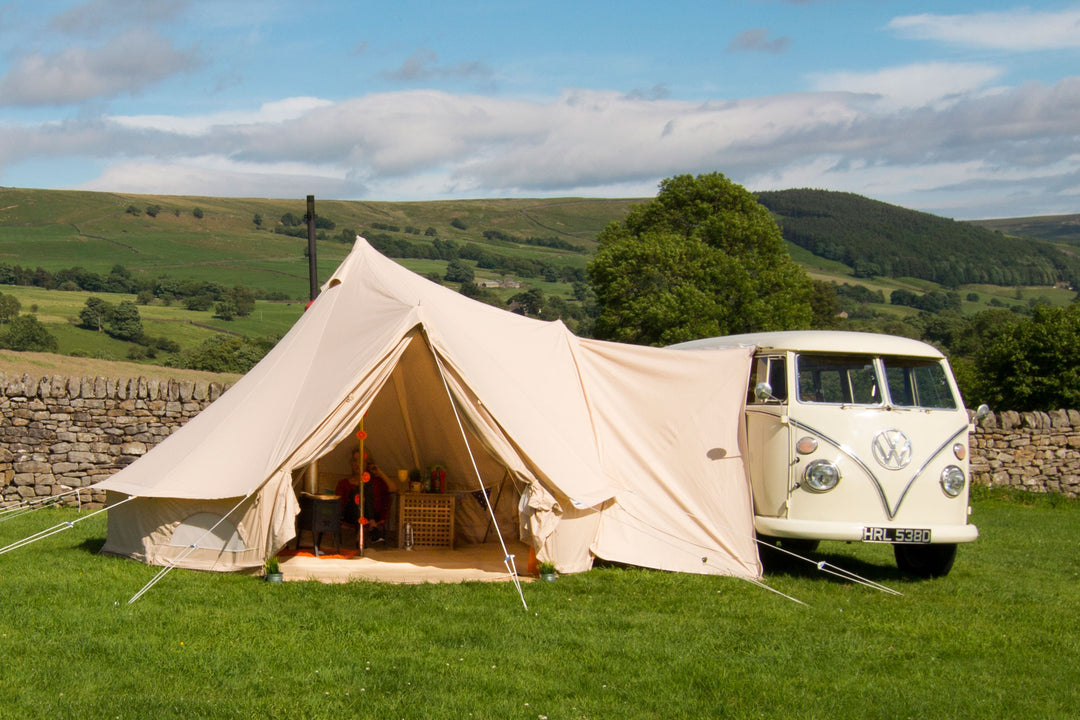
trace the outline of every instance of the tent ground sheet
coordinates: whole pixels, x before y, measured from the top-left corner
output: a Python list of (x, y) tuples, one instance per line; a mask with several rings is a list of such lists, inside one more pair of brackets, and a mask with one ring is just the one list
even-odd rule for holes
[[(301, 547), (299, 553), (288, 548), (279, 553), (280, 568), (285, 581), (312, 580), (327, 582), (371, 581), (395, 583), (418, 583), (510, 580), (510, 576), (504, 562), (505, 556), (501, 545), (496, 541), (482, 544), (466, 545), (454, 549), (425, 547), (408, 550), (378, 543), (365, 549), (362, 555), (344, 545), (339, 555), (333, 545), (324, 543), (319, 557), (315, 557), (310, 547)], [(513, 555), (518, 574), (527, 577), (529, 549), (523, 542), (507, 542), (508, 553)]]

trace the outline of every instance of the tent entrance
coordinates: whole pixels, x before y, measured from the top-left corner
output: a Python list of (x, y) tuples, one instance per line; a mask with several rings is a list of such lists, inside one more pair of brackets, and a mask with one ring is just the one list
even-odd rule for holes
[[(405, 562), (389, 553), (404, 548), (407, 514), (416, 497), (411, 486), (419, 479), (422, 491), (429, 494), (433, 470), (437, 475), (439, 506), (452, 505), (452, 535), (445, 536), (439, 547), (425, 547), (426, 534), (414, 529), (413, 560), (423, 550), (426, 565), (436, 560), (453, 567), (483, 554), (473, 546), (498, 545), (499, 535), (509, 542), (519, 537), (518, 508), (521, 492), (513, 473), (493, 455), (467, 423), (460, 425), (433, 354), (422, 333), (416, 332), (392, 372), (373, 398), (363, 418), (365, 467), (372, 479), (366, 487), (364, 506), (370, 522), (365, 527), (364, 557), (370, 561)], [(345, 438), (310, 464), (293, 471), (293, 489), (301, 500), (305, 494), (341, 496), (342, 553), (337, 553), (336, 539), (323, 534), (321, 551), (333, 555), (357, 556), (356, 507), (349, 508), (349, 500), (358, 490), (359, 422)], [(312, 551), (314, 539), (309, 529), (298, 525), (300, 551)], [(526, 558), (518, 553), (517, 566), (524, 567)], [(285, 547), (286, 554), (298, 545), (294, 540)], [(487, 502), (491, 503), (495, 518), (488, 512)]]

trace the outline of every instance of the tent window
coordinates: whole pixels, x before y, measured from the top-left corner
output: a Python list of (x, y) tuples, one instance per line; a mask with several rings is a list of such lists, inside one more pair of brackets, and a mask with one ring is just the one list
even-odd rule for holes
[[(195, 543), (201, 549), (235, 552), (242, 552), (247, 550), (238, 533), (236, 526), (228, 520), (222, 520), (221, 515), (203, 512), (189, 516), (176, 528), (169, 543), (173, 547), (188, 547)], [(212, 532), (207, 532), (210, 528), (214, 528)]]

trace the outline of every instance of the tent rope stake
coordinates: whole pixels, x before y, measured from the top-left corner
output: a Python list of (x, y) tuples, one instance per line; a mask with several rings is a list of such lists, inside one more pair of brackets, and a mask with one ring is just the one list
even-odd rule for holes
[(442, 382), (450, 402), (460, 432), (480, 491), (494, 527), (502, 550), (504, 554), (504, 562), (526, 611), (528, 606), (524, 596), (513, 555), (509, 552), (498, 526), (498, 522), (488, 494), (484, 491), (483, 482), (458, 409), (457, 404), (450, 390), (442, 362), (431, 343), (430, 338), (428, 343)]
[(252, 493), (247, 494), (231, 509), (194, 541), (178, 556), (169, 560), (167, 564), (136, 593), (128, 600), (127, 604), (132, 604), (139, 599), (170, 572), (199, 547), (199, 543), (210, 534), (231, 515), (250, 497)]
[(0, 549), (0, 556), (14, 550), (27, 546), (41, 540), (69, 529), (73, 529), (76, 524), (93, 517), (114, 507), (116, 507), (135, 498), (132, 496), (111, 506), (102, 508), (77, 519), (73, 521), (64, 521), (52, 527), (38, 532), (1, 548)]
[(855, 573), (825, 561), (815, 561), (809, 558), (778, 546), (774, 546), (757, 539), (758, 543), (764, 547), (768, 546), (770, 550), (782, 552), (792, 557), (813, 565), (821, 572), (882, 592), (902, 597), (902, 592), (863, 577)]
[(0, 509), (0, 522), (5, 522), (16, 517), (47, 507), (58, 505), (66, 498), (75, 495), (81, 510), (81, 504), (80, 487), (65, 492), (44, 497), (37, 497), (25, 500), (15, 505)]

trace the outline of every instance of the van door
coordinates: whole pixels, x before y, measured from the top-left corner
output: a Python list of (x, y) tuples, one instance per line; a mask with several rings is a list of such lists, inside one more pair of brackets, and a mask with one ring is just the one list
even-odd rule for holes
[[(788, 495), (790, 490), (789, 471), (791, 456), (790, 430), (786, 422), (788, 407), (788, 393), (787, 358), (785, 354), (772, 353), (755, 356), (754, 370), (751, 374), (746, 409), (746, 421), (748, 465), (753, 493), (755, 514), (773, 517), (783, 517), (786, 513)], [(757, 384), (767, 382), (771, 389), (770, 397), (758, 398), (755, 392)]]

